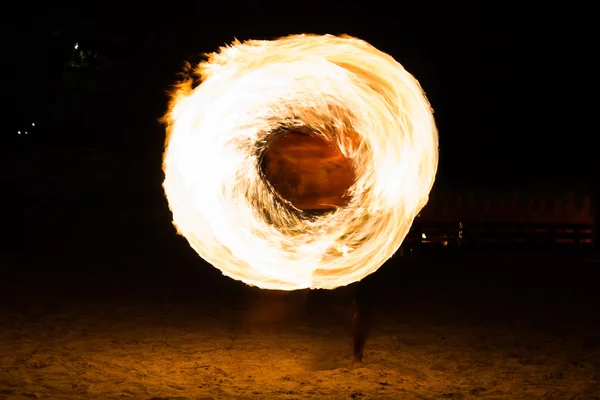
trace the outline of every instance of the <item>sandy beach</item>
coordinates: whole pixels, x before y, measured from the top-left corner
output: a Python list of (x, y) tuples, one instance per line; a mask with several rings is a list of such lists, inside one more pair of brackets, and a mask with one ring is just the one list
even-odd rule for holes
[[(36, 251), (22, 249), (4, 253), (0, 303), (0, 399), (265, 399), (552, 399), (587, 400), (600, 399), (600, 302), (595, 286), (599, 262), (592, 257), (580, 255), (445, 254), (408, 259), (394, 257), (364, 283), (374, 295), (374, 320), (362, 365), (351, 365), (348, 290), (281, 292), (262, 291), (224, 277), (217, 270), (203, 263), (162, 217), (105, 218), (101, 215), (79, 214), (44, 243), (43, 229), (51, 230), (54, 215), (37, 229), (38, 241), (30, 240)], [(26, 232), (33, 239), (33, 229)]]

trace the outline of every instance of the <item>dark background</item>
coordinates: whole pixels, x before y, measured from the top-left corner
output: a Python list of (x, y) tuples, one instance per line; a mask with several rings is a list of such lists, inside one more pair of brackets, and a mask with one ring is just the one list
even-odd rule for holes
[[(186, 60), (195, 61), (203, 54), (235, 39), (267, 39), (293, 33), (345, 33), (362, 38), (394, 57), (419, 79), (434, 108), (440, 134), (441, 165), (439, 174), (445, 179), (468, 182), (555, 179), (594, 176), (595, 142), (592, 105), (598, 101), (592, 78), (593, 36), (589, 10), (572, 8), (486, 6), (470, 7), (402, 4), (376, 7), (376, 3), (335, 7), (331, 2), (267, 5), (262, 3), (213, 5), (209, 2), (178, 3), (171, 6), (165, 4), (134, 7), (108, 3), (70, 7), (54, 5), (45, 10), (23, 6), (3, 23), (5, 110), (9, 111), (4, 136), (10, 147), (24, 142), (15, 132), (35, 118), (37, 134), (26, 139), (47, 145), (62, 145), (128, 149), (130, 156), (156, 166), (165, 133), (156, 120), (166, 111), (167, 91)], [(76, 74), (63, 67), (77, 42), (80, 49), (96, 52), (110, 61), (110, 66)], [(56, 104), (73, 96), (76, 90), (83, 93), (79, 112), (57, 111)], [(57, 112), (70, 115), (56, 124)]]
[[(41, 9), (22, 3), (3, 17), (2, 29), (4, 110), (2, 177), (5, 190), (5, 236), (3, 253), (15, 259), (45, 270), (47, 263), (63, 266), (65, 271), (81, 270), (79, 260), (92, 254), (98, 272), (113, 268), (138, 273), (140, 269), (163, 271), (165, 263), (178, 263), (179, 257), (188, 257), (192, 265), (200, 261), (182, 238), (176, 237), (162, 190), (161, 160), (165, 129), (158, 121), (167, 109), (167, 92), (187, 61), (197, 62), (203, 53), (213, 51), (234, 39), (268, 39), (293, 33), (348, 34), (362, 38), (391, 55), (420, 81), (435, 111), (440, 137), (440, 163), (437, 184), (481, 186), (584, 181), (598, 182), (598, 163), (594, 118), (597, 95), (593, 70), (594, 35), (590, 9), (573, 7), (508, 7), (491, 4), (484, 7), (402, 3), (378, 6), (376, 2), (339, 6), (332, 2), (264, 4), (193, 2), (136, 6), (107, 2), (69, 7), (56, 3)], [(88, 66), (84, 66), (74, 47), (87, 53)], [(126, 261), (144, 255), (148, 265)], [(5, 264), (10, 271), (24, 271), (11, 262)], [(124, 262), (104, 263), (115, 258)]]

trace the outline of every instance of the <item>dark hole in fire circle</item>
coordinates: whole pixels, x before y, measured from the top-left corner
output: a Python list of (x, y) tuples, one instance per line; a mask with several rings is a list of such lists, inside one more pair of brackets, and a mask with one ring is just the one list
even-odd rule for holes
[(275, 135), (262, 155), (261, 168), (265, 177), (281, 196), (292, 203), (295, 207), (303, 211), (327, 212), (346, 205), (350, 199), (347, 192), (355, 179), (354, 169), (350, 160), (345, 157), (336, 146), (327, 142), (317, 135), (296, 130), (286, 130)]

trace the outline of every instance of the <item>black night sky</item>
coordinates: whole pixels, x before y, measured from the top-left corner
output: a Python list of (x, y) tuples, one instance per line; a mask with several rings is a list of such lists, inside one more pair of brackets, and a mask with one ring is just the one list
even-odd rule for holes
[[(8, 95), (15, 110), (9, 114), (27, 120), (33, 103), (37, 113), (42, 113), (55, 98), (56, 84), (61, 78), (64, 60), (68, 59), (74, 43), (102, 54), (112, 62), (110, 89), (106, 88), (100, 105), (89, 108), (85, 131), (55, 132), (37, 140), (84, 144), (90, 146), (126, 146), (139, 155), (159, 145), (163, 133), (156, 121), (166, 108), (166, 92), (186, 60), (198, 60), (201, 53), (211, 51), (233, 39), (271, 38), (293, 33), (345, 33), (362, 38), (395, 57), (421, 82), (435, 110), (441, 141), (441, 175), (458, 181), (571, 178), (591, 174), (595, 151), (593, 125), (588, 124), (595, 96), (588, 73), (590, 69), (592, 33), (585, 11), (543, 9), (536, 11), (497, 7), (471, 8), (401, 7), (382, 16), (369, 16), (367, 8), (351, 7), (338, 11), (326, 4), (312, 14), (299, 10), (287, 11), (285, 7), (256, 7), (254, 16), (244, 7), (190, 5), (126, 10), (109, 5), (77, 9), (58, 6), (38, 15), (24, 15), (5, 24), (5, 58), (9, 65)], [(278, 10), (281, 16), (270, 16)]]

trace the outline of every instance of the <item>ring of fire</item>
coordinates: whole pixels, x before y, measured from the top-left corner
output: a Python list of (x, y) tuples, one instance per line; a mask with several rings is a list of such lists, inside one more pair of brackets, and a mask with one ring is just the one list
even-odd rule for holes
[(431, 108), (417, 80), (391, 57), (359, 39), (347, 36), (294, 35), (271, 41), (235, 42), (208, 56), (206, 61), (187, 71), (186, 76), (173, 93), (165, 120), (167, 131), (163, 167), (165, 175), (164, 188), (177, 230), (200, 256), (231, 278), (266, 289), (293, 290), (305, 288), (331, 289), (358, 281), (375, 271), (398, 250), (418, 213), (426, 203), (436, 175), (438, 160), (438, 136)]

